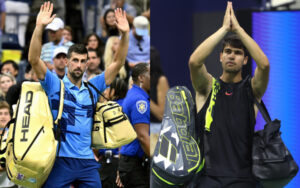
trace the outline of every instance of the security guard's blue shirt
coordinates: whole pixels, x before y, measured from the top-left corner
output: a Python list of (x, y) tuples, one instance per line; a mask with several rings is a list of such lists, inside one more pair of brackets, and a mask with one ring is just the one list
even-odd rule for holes
[[(62, 135), (61, 136), (61, 147), (59, 153), (59, 157), (67, 157), (83, 159), (95, 159), (91, 148), (91, 134), (93, 118), (93, 112), (92, 103), (88, 89), (84, 86), (83, 81), (80, 88), (71, 83), (67, 76), (65, 75), (63, 82), (65, 86), (64, 104), (61, 122)], [(40, 81), (40, 82), (48, 97), (51, 110), (52, 110), (53, 119), (55, 120), (57, 116), (59, 104), (60, 84), (60, 79), (47, 69), (45, 79)], [(96, 76), (89, 81), (99, 90), (103, 92), (106, 88), (104, 73)], [(90, 88), (93, 94), (94, 104), (96, 104), (98, 97), (98, 93), (94, 89)]]
[[(130, 121), (133, 126), (140, 123), (149, 124), (150, 126), (150, 106), (149, 95), (141, 88), (136, 85), (133, 85), (133, 86), (128, 92), (123, 102), (123, 109), (124, 113), (126, 113)], [(144, 152), (137, 138), (135, 140), (121, 148), (120, 153), (123, 154), (121, 155), (142, 157), (144, 154)]]

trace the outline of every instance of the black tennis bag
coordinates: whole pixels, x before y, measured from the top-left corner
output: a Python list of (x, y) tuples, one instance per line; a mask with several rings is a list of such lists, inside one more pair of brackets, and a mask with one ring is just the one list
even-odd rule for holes
[(163, 121), (158, 140), (154, 153), (151, 165), (151, 174), (150, 187), (153, 188), (182, 187), (191, 180), (196, 173), (200, 172), (204, 165), (204, 161), (195, 137), (195, 118), (196, 112), (195, 105), (191, 93), (186, 87), (181, 86), (177, 86), (170, 89), (167, 94)]
[(253, 139), (253, 144), (252, 155), (253, 163), (252, 170), (254, 177), (262, 183), (264, 188), (280, 188), (286, 185), (295, 177), (298, 172), (299, 168), (297, 164), (294, 160), (290, 152), (284, 143), (281, 137), (281, 130), (280, 132), (281, 122), (276, 119), (272, 121), (268, 112), (263, 102), (259, 103), (255, 98), (254, 100), (256, 105), (259, 109), (261, 113), (267, 124), (265, 125), (263, 130), (255, 132)]

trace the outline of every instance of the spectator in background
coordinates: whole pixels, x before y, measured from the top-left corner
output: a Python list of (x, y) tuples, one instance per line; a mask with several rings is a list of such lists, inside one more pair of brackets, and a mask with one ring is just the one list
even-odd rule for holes
[(148, 10), (144, 11), (141, 15), (145, 17), (150, 21), (150, 7)]
[(26, 67), (24, 76), (25, 80), (22, 81), (33, 81), (37, 82), (38, 80), (37, 76), (29, 63), (28, 63)]
[(87, 64), (87, 70), (85, 72), (83, 76), (83, 80), (86, 81), (88, 81), (90, 79), (92, 75), (97, 75), (101, 73), (102, 73), (103, 69), (104, 68), (100, 69), (101, 59), (98, 55), (97, 51), (94, 49), (89, 48), (88, 51), (88, 56), (89, 58)]
[(73, 38), (72, 35), (72, 28), (69, 26), (65, 26), (62, 33), (64, 39), (64, 43), (65, 43), (69, 41), (71, 41), (71, 43)]
[[(16, 105), (20, 95), (21, 91), (21, 87), (23, 82), (19, 82), (16, 84), (11, 86), (8, 91), (6, 95), (6, 100), (9, 104), (9, 105), (13, 107), (15, 105)], [(22, 81), (33, 81), (37, 82), (38, 81), (37, 76), (33, 70), (30, 64), (28, 63), (25, 70), (25, 73), (24, 78), (26, 79)]]
[(48, 69), (53, 70), (54, 67), (53, 64), (54, 50), (59, 47), (62, 46), (66, 47), (68, 49), (72, 44), (73, 46), (73, 42), (69, 41), (65, 42), (64, 38), (63, 38), (62, 34), (64, 27), (64, 23), (61, 19), (56, 17), (51, 23), (47, 25), (45, 29), (48, 30), (48, 35), (50, 42), (46, 43), (42, 46), (41, 57), (41, 58), (46, 64), (48, 68)]
[(0, 88), (1, 92), (0, 96), (1, 100), (5, 100), (6, 99), (6, 95), (10, 87), (16, 84), (16, 80), (15, 77), (8, 73), (4, 73), (0, 75)]
[(1, 71), (2, 75), (4, 73), (8, 73), (14, 76), (15, 78), (16, 79), (18, 75), (19, 70), (19, 66), (18, 65), (15, 61), (11, 60), (8, 60), (2, 63)]
[(134, 188), (149, 188), (149, 165), (145, 159), (150, 156), (150, 139), (149, 135), (150, 115), (150, 106), (149, 97), (148, 93), (150, 92), (150, 67), (148, 63), (141, 63), (134, 66), (132, 70), (132, 77), (134, 83), (132, 87), (128, 92), (123, 102), (123, 110), (127, 115), (137, 134), (137, 139), (126, 145), (122, 146), (120, 153), (120, 158), (118, 170), (119, 170), (119, 177), (117, 174), (117, 183), (119, 186), (123, 184), (127, 188), (127, 187)]
[(88, 35), (87, 36), (84, 41), (84, 45), (85, 44), (87, 49), (95, 49), (97, 52), (99, 57), (102, 58), (104, 50), (104, 48), (105, 44), (102, 41), (97, 34), (93, 33), (92, 33)]
[(127, 15), (127, 18), (130, 24), (132, 24), (133, 20), (137, 13), (135, 7), (130, 4), (125, 1), (127, 0), (111, 0), (110, 3), (110, 4), (105, 5), (103, 9), (101, 15), (102, 13), (100, 20), (103, 26), (104, 20), (104, 14), (108, 9), (112, 9), (121, 8), (126, 11)]
[(2, 32), (4, 28), (5, 24), (6, 9), (5, 6), (4, 0), (0, 0), (0, 61), (1, 63), (2, 55)]
[[(5, 32), (8, 33), (16, 33), (18, 36), (19, 43), (23, 48), (25, 45), (25, 36), (29, 15), (30, 10), (29, 5), (31, 2), (31, 0), (6, 0), (5, 4), (6, 6), (6, 12), (7, 14), (6, 19), (6, 23), (10, 23), (5, 25)], [(11, 12), (11, 14), (15, 14), (17, 15), (9, 15)], [(18, 14), (20, 14), (22, 15), (18, 15)]]
[(135, 18), (134, 18), (132, 31), (131, 29), (129, 39), (129, 50), (127, 56), (127, 60), (129, 64), (130, 67), (132, 68), (135, 64), (143, 62), (150, 62), (150, 38), (148, 30), (149, 24), (149, 22), (147, 18), (143, 16), (139, 16)]
[[(103, 59), (104, 59), (105, 69), (113, 62), (113, 60), (115, 53), (117, 50), (118, 49), (120, 40), (119, 37), (113, 36), (111, 37), (109, 37), (106, 44)], [(125, 80), (127, 84), (130, 76), (128, 64), (127, 60), (120, 70), (118, 74), (118, 77)]]
[(102, 27), (101, 39), (105, 42), (106, 42), (109, 37), (112, 36), (118, 36), (119, 34), (119, 32), (115, 24), (116, 19), (115, 18), (115, 14), (113, 9), (109, 9), (105, 12), (104, 17), (104, 23)]
[(67, 55), (68, 49), (66, 47), (60, 46), (62, 47), (59, 47), (54, 50), (54, 54), (53, 61), (54, 69), (51, 71), (53, 72), (62, 80), (65, 75), (65, 70), (67, 63)]
[[(99, 162), (101, 165), (101, 169), (100, 167), (99, 172), (102, 184), (102, 188), (117, 188), (116, 180), (118, 164), (119, 162), (119, 149), (117, 148), (115, 149), (100, 149), (98, 153), (99, 157), (98, 155)], [(121, 106), (126, 96), (128, 89), (127, 83), (123, 80), (119, 78), (117, 78), (111, 83), (110, 87), (105, 90), (104, 95), (110, 100), (116, 101)]]
[[(3, 131), (7, 131), (4, 129), (6, 125), (11, 119), (10, 109), (10, 105), (6, 102), (5, 101), (1, 101), (0, 104), (0, 133), (1, 135)], [(11, 187), (17, 187), (15, 184), (8, 179), (5, 168), (2, 168), (0, 165), (0, 187), (6, 188)], [(7, 135), (5, 132), (4, 136), (4, 140), (2, 141), (6, 142)], [(3, 148), (2, 146), (1, 149), (4, 149), (4, 146), (7, 144), (2, 144)], [(0, 158), (1, 158), (6, 154), (2, 154), (1, 156), (0, 154)]]
[(153, 133), (157, 133), (160, 131), (162, 119), (163, 118), (165, 102), (167, 92), (169, 88), (168, 80), (167, 79), (161, 67), (160, 61), (160, 57), (158, 51), (153, 47), (151, 47), (151, 69), (150, 73), (151, 79), (151, 83), (150, 104), (150, 108), (151, 112), (150, 116), (151, 124), (151, 134)]

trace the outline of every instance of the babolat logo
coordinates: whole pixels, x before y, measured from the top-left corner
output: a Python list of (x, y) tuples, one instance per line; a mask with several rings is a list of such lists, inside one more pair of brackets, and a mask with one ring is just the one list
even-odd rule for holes
[(188, 111), (189, 106), (185, 103), (185, 100), (181, 92), (173, 92), (168, 95), (170, 104), (170, 106), (172, 113), (172, 118), (174, 122), (176, 122), (177, 127), (176, 125), (178, 136), (180, 137), (182, 144), (187, 160), (192, 161), (196, 161), (198, 160), (197, 147), (195, 143), (194, 142), (190, 142), (190, 136), (188, 132), (187, 131), (187, 124), (190, 120), (188, 116), (190, 115)]
[(22, 142), (26, 142), (29, 140), (26, 137), (26, 133), (27, 133), (29, 129), (30, 115), (30, 110), (32, 103), (33, 96), (33, 92), (32, 91), (28, 91), (26, 94), (25, 100), (24, 115), (22, 121), (22, 127), (21, 131), (23, 135), (23, 137), (19, 140)]

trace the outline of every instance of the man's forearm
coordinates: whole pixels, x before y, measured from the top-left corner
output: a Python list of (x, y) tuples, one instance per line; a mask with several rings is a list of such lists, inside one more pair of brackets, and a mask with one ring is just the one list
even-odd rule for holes
[(226, 29), (223, 27), (221, 27), (221, 28), (209, 37), (203, 42), (199, 45), (190, 57), (190, 61), (189, 59), (190, 64), (197, 66), (202, 66), (202, 63), (203, 65), (205, 59), (209, 56), (215, 47), (223, 38), (227, 33)]
[(269, 67), (269, 63), (267, 57), (255, 41), (245, 32), (243, 28), (239, 27), (236, 31), (236, 33), (239, 37), (247, 49), (250, 55), (254, 60), (259, 68), (262, 69)]
[(32, 65), (39, 62), (41, 52), (42, 44), (42, 35), (44, 28), (43, 26), (39, 25), (37, 25), (34, 30), (30, 44), (29, 52), (28, 57), (28, 59), (31, 65)]
[(120, 66), (120, 67), (124, 65), (125, 64), (125, 60), (127, 55), (129, 44), (129, 33), (127, 32), (123, 33), (122, 34), (119, 47), (114, 57), (114, 62), (117, 62)]

